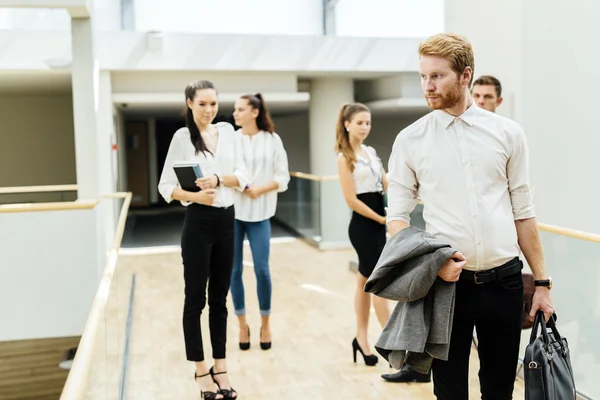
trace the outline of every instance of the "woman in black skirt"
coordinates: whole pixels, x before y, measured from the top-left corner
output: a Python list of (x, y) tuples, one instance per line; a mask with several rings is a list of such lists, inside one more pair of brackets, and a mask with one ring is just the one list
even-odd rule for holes
[[(181, 241), (185, 295), (183, 315), (183, 328), (187, 360), (195, 362), (196, 368), (194, 377), (199, 386), (202, 398), (208, 400), (237, 398), (237, 394), (230, 385), (226, 367), (226, 343), (227, 317), (226, 298), (229, 290), (233, 263), (234, 234), (234, 190), (243, 190), (248, 183), (247, 174), (236, 133), (229, 123), (212, 123), (218, 111), (218, 96), (214, 85), (208, 81), (197, 81), (187, 86), (185, 90), (186, 106), (186, 128), (179, 129), (173, 136), (164, 165), (158, 189), (167, 203), (177, 200), (187, 207)], [(200, 191), (189, 191), (181, 189), (174, 168), (178, 163), (197, 164), (203, 176), (195, 181)], [(214, 365), (209, 369), (205, 360), (200, 320), (201, 313), (207, 302), (207, 285), (208, 293), (210, 340)]]
[(382, 162), (373, 148), (362, 144), (371, 131), (371, 112), (365, 105), (357, 103), (343, 105), (339, 112), (336, 129), (336, 150), (338, 154), (338, 171), (342, 191), (347, 204), (353, 211), (349, 229), (350, 240), (358, 255), (359, 260), (355, 298), (355, 307), (357, 326), (356, 336), (352, 343), (355, 363), (357, 350), (362, 354), (365, 364), (372, 366), (376, 364), (378, 359), (370, 350), (368, 342), (368, 324), (372, 298), (377, 318), (383, 328), (389, 317), (389, 308), (387, 300), (364, 292), (364, 286), (375, 266), (386, 243), (386, 221), (383, 194), (387, 188), (387, 181)]

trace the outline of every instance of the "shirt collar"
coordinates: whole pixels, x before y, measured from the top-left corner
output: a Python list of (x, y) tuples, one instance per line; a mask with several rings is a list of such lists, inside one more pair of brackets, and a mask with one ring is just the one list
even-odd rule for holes
[(441, 124), (444, 128), (448, 128), (456, 119), (460, 119), (464, 121), (469, 125), (472, 126), (476, 115), (479, 109), (478, 108), (474, 101), (471, 101), (471, 105), (467, 109), (462, 115), (456, 117), (445, 112), (441, 110), (436, 110), (436, 117)]

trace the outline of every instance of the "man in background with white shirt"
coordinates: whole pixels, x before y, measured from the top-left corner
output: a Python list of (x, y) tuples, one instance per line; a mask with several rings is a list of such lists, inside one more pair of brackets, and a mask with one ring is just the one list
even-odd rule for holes
[(491, 112), (495, 112), (497, 107), (501, 105), (503, 101), (502, 94), (502, 87), (500, 81), (492, 75), (485, 75), (480, 77), (473, 83), (472, 98), (479, 107)]
[(522, 251), (537, 281), (531, 316), (541, 309), (548, 319), (554, 311), (550, 294), (551, 282), (546, 275), (542, 248), (533, 206), (533, 193), (529, 179), (529, 157), (525, 134), (518, 124), (508, 119), (483, 110), (475, 105), (469, 90), (473, 79), (474, 59), (472, 47), (466, 38), (452, 34), (439, 34), (428, 39), (419, 47), (421, 84), (428, 104), (433, 111), (400, 132), (395, 140), (389, 163), (388, 216), (388, 230), (392, 235), (409, 226), (411, 213), (420, 199), (424, 202), (424, 217), (428, 231), (458, 250), (439, 272), (439, 278), (449, 282), (456, 282), (456, 295), (449, 358), (446, 362), (435, 358), (432, 365), (435, 396), (443, 400), (468, 400), (468, 367), (474, 326), (477, 331), (479, 346), (481, 393), (486, 400), (505, 400), (512, 399), (519, 350), (523, 303), (522, 261), (518, 259)]

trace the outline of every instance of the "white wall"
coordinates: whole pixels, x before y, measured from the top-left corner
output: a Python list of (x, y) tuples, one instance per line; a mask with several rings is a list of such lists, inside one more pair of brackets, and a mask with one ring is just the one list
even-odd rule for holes
[(98, 282), (97, 271), (98, 257), (96, 241), (96, 210), (74, 210), (47, 212), (0, 214), (0, 309), (2, 321), (0, 328), (0, 341), (81, 335), (96, 291)]
[(177, 32), (235, 33), (242, 34), (320, 35), (322, 32), (322, 0), (229, 0), (211, 1), (171, 0), (167, 2), (163, 0), (146, 0), (135, 2), (135, 28), (139, 31), (148, 31), (153, 30)]
[[(39, 30), (69, 30), (71, 18), (66, 9), (35, 9), (23, 8), (19, 9), (9, 8), (0, 9), (0, 29)], [(94, 19), (95, 29), (100, 30), (119, 30), (121, 25), (120, 0), (94, 0)]]
[(30, 95), (0, 95), (0, 187), (28, 185), (47, 185), (76, 184), (75, 167), (73, 113), (71, 94), (50, 96)]
[[(596, 51), (600, 27), (595, 18), (600, 12), (600, 3), (586, 0), (576, 0), (567, 6), (549, 5), (541, 0), (532, 0), (523, 3), (524, 22), (523, 39), (523, 79), (524, 125), (528, 133), (531, 152), (532, 178), (536, 184), (535, 198), (538, 215), (542, 221), (571, 228), (600, 233), (600, 213), (598, 209), (598, 200), (600, 193), (598, 182), (600, 138), (597, 119), (598, 110), (594, 85), (600, 78), (600, 71), (597, 67), (600, 57)], [(541, 6), (544, 10), (543, 15), (539, 12)]]
[(309, 172), (310, 168), (309, 127), (308, 112), (301, 112), (283, 115), (275, 116), (273, 118), (278, 135), (280, 135), (288, 156), (289, 170), (299, 172)]
[(121, 30), (121, 0), (94, 0), (94, 17), (95, 29), (100, 30)]
[(392, 37), (417, 37), (428, 36), (443, 31), (444, 27), (444, 0), (340, 0), (335, 11), (335, 31), (338, 36)]

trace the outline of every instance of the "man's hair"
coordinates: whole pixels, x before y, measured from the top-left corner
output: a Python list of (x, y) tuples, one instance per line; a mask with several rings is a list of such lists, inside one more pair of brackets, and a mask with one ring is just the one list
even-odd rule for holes
[[(450, 63), (452, 68), (459, 76), (462, 75), (466, 67), (471, 67), (474, 74), (474, 55), (472, 45), (466, 37), (457, 34), (449, 33), (442, 33), (430, 37), (419, 45), (419, 56), (438, 56), (447, 59)], [(473, 76), (469, 84), (469, 88), (473, 80)]]
[(502, 89), (502, 88), (501, 84), (499, 80), (493, 76), (487, 75), (485, 75), (480, 77), (474, 82), (474, 86), (477, 85), (493, 85), (495, 88), (498, 99), (499, 98), (501, 97)]

